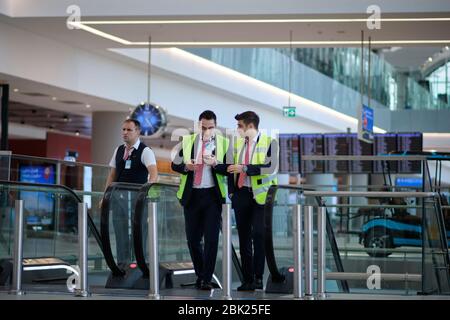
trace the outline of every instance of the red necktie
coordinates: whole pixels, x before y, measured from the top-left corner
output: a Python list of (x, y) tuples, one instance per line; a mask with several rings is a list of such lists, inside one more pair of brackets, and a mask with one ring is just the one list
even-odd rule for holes
[(133, 148), (134, 147), (127, 148), (129, 147), (125, 146), (125, 151), (124, 153), (123, 160), (125, 160), (125, 162), (128, 158), (130, 154), (130, 152)]
[[(245, 141), (246, 150), (245, 154), (244, 165), (245, 165), (249, 164), (250, 152), (251, 144), (248, 137), (245, 138), (246, 142)], [(239, 175), (238, 184), (238, 188), (242, 188), (243, 185), (247, 176), (248, 175), (244, 172), (241, 172)]]
[(194, 184), (195, 186), (199, 186), (201, 183), (202, 182), (203, 168), (204, 165), (202, 160), (205, 149), (205, 144), (203, 140), (202, 141), (202, 149), (200, 153), (198, 155), (197, 160), (196, 162), (197, 166), (194, 173)]

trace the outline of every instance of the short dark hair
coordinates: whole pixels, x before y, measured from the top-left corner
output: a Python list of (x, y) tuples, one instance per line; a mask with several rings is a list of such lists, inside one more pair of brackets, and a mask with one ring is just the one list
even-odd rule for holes
[(214, 112), (210, 110), (204, 110), (199, 116), (199, 121), (203, 119), (208, 120), (214, 120), (215, 123), (217, 123), (216, 116)]
[(255, 112), (251, 111), (247, 111), (240, 114), (237, 114), (235, 117), (236, 120), (241, 120), (243, 121), (245, 125), (249, 125), (251, 123), (256, 127), (254, 128), (258, 129), (259, 123), (259, 117)]
[(141, 125), (139, 121), (135, 119), (133, 119), (129, 118), (131, 119), (127, 119), (123, 122), (125, 123), (130, 122), (134, 123), (137, 129), (140, 130), (141, 130)]

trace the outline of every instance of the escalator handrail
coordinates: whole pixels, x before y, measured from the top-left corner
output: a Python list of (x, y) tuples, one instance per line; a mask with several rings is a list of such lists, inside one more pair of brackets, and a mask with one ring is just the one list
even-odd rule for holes
[(280, 282), (284, 281), (284, 276), (280, 272), (276, 262), (273, 243), (273, 209), (277, 191), (280, 186), (284, 189), (296, 190), (301, 192), (305, 190), (314, 190), (312, 189), (305, 189), (305, 188), (288, 185), (273, 185), (269, 188), (268, 193), (264, 207), (265, 225), (265, 252), (268, 268), (272, 276), (274, 282)]
[[(265, 223), (265, 245), (266, 259), (270, 273), (274, 282), (283, 282), (285, 277), (280, 272), (277, 266), (273, 243), (273, 227), (272, 223), (273, 219), (273, 211), (277, 190), (280, 188), (294, 190), (301, 192), (306, 191), (313, 191), (313, 190), (297, 186), (285, 185), (272, 185), (269, 189), (267, 199), (264, 207)], [(344, 272), (336, 241), (329, 217), (327, 212), (326, 219), (327, 223), (326, 224), (327, 233), (330, 243), (333, 255), (338, 272)], [(341, 282), (344, 292), (349, 292), (348, 282), (344, 280)], [(318, 205), (323, 206), (319, 198)]]
[[(137, 197), (135, 208), (135, 212), (133, 220), (133, 237), (136, 262), (144, 277), (149, 277), (149, 269), (146, 263), (143, 244), (141, 223), (144, 210), (144, 205), (151, 188), (158, 187), (164, 187), (177, 188), (180, 186), (177, 184), (163, 183), (157, 182), (159, 183), (147, 183), (142, 186)], [(233, 263), (235, 267), (240, 280), (243, 281), (242, 267), (239, 261), (235, 250), (232, 244), (232, 257)]]
[[(12, 181), (4, 180), (0, 180), (0, 185), (14, 185), (19, 186), (40, 187), (54, 189), (62, 189), (70, 194), (75, 198), (78, 203), (82, 203), (81, 198), (71, 189), (66, 186), (62, 185), (54, 184), (43, 184), (39, 183), (21, 182)], [(88, 226), (91, 230), (103, 254), (104, 254), (104, 250), (100, 234), (95, 225), (90, 215), (88, 213)]]
[(109, 220), (110, 211), (111, 203), (111, 196), (114, 192), (118, 190), (131, 191), (136, 191), (140, 189), (142, 185), (137, 184), (118, 182), (114, 182), (109, 185), (105, 191), (102, 201), (101, 211), (100, 226), (100, 230), (101, 240), (103, 244), (103, 252), (107, 266), (111, 269), (113, 276), (121, 276), (125, 275), (125, 271), (119, 267), (115, 260), (114, 256), (112, 252), (110, 239)]

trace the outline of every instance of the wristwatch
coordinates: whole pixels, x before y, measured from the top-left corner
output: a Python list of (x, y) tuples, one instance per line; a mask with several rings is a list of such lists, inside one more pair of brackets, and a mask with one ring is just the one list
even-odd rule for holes
[(244, 164), (242, 170), (245, 174), (247, 171), (248, 167), (245, 165)]

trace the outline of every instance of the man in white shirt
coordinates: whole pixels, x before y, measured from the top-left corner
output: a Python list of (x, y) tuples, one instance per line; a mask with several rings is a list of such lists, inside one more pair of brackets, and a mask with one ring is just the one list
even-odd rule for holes
[[(123, 122), (122, 129), (122, 135), (124, 143), (116, 148), (109, 164), (111, 168), (106, 184), (105, 191), (112, 182), (122, 182), (139, 184), (143, 184), (148, 182), (152, 183), (157, 181), (158, 175), (155, 156), (153, 151), (147, 146), (140, 141), (140, 122), (134, 119), (128, 119)], [(112, 200), (113, 217), (113, 223), (116, 234), (116, 243), (117, 259), (119, 266), (130, 262), (131, 254), (130, 237), (128, 225), (129, 218), (131, 214), (128, 210), (128, 201), (131, 201), (131, 209), (134, 213), (134, 207), (135, 197), (128, 198), (128, 192), (117, 192)]]

